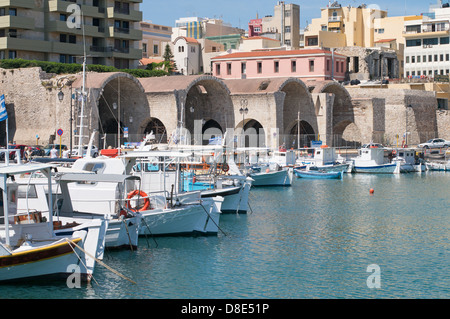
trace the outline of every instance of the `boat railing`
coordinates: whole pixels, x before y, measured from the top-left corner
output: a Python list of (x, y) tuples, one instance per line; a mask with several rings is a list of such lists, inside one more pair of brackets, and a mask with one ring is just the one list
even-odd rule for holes
[[(22, 164), (20, 149), (0, 149), (0, 160), (5, 162), (8, 166), (10, 162), (12, 160), (14, 163), (14, 160), (17, 160), (17, 164)], [(14, 157), (11, 159), (11, 155), (10, 154), (12, 153), (16, 153)]]

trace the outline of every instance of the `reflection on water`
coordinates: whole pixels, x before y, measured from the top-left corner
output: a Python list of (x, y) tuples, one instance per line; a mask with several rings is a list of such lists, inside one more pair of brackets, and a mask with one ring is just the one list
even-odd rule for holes
[[(434, 172), (420, 174), (384, 175), (350, 175), (341, 180), (296, 180), (291, 188), (266, 188), (251, 189), (250, 202), (253, 213), (246, 215), (223, 215), (219, 223), (226, 235), (220, 233), (217, 237), (156, 238), (157, 246), (152, 239), (141, 238), (138, 252), (111, 252), (106, 254), (105, 263), (139, 284), (133, 285), (100, 266), (97, 267), (95, 277), (97, 282), (81, 289), (69, 289), (59, 285), (37, 286), (3, 286), (0, 294), (9, 294), (9, 298), (307, 298), (450, 298), (450, 281), (448, 275), (448, 261), (450, 225), (449, 173)], [(369, 264), (378, 264), (381, 269), (381, 289), (369, 289), (366, 284)], [(373, 196), (368, 192), (371, 187), (375, 190)]]

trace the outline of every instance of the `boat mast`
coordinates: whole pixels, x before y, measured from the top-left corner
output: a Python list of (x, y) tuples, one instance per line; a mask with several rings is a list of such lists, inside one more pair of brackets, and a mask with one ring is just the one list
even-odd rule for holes
[(85, 37), (84, 20), (83, 13), (81, 13), (82, 19), (83, 42), (84, 49), (83, 60), (83, 74), (82, 95), (82, 99), (80, 115), (79, 129), (78, 142), (78, 156), (83, 156), (82, 144), (83, 140), (83, 131), (84, 125), (83, 121), (84, 115), (84, 111), (86, 95), (85, 89), (86, 83), (86, 46)]

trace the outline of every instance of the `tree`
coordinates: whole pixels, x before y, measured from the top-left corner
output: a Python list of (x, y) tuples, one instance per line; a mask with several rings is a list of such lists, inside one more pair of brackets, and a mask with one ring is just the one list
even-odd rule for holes
[(165, 51), (163, 56), (164, 60), (165, 70), (169, 73), (171, 73), (176, 70), (177, 67), (175, 61), (173, 60), (174, 56), (170, 48), (169, 44), (166, 44)]

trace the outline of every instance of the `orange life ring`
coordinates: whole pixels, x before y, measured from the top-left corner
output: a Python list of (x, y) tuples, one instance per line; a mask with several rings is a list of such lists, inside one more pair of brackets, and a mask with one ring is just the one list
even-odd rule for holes
[[(135, 190), (128, 193), (126, 207), (132, 211), (137, 212), (139, 212), (147, 210), (150, 206), (150, 201), (147, 194), (145, 192), (137, 190)], [(140, 197), (144, 197), (144, 203), (143, 207), (138, 210), (136, 209), (131, 208), (130, 201), (128, 200), (134, 197), (134, 196), (138, 195), (138, 193)]]
[(396, 153), (396, 150), (393, 150), (392, 153), (394, 155), (396, 155), (397, 151)]
[(229, 170), (229, 165), (226, 163), (225, 162), (222, 166), (222, 168), (223, 172), (227, 173)]

